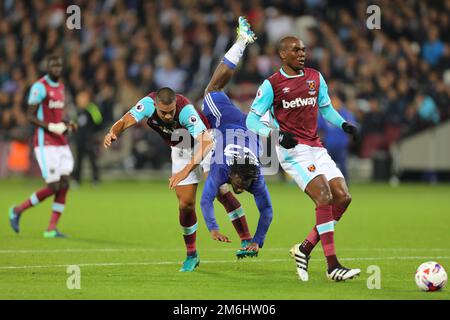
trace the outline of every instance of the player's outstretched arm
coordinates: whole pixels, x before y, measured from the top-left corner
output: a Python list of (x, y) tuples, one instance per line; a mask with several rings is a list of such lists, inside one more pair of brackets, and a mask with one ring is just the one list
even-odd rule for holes
[(254, 184), (252, 192), (254, 196), (255, 201), (260, 214), (257, 228), (254, 236), (252, 242), (258, 244), (258, 248), (263, 246), (265, 238), (273, 218), (273, 208), (271, 202), (270, 196), (265, 182), (262, 176), (260, 176), (257, 182)]
[(218, 179), (218, 173), (213, 166), (206, 180), (203, 191), (200, 203), (201, 208), (204, 219), (207, 227), (213, 240), (224, 242), (232, 242), (229, 238), (219, 232), (219, 227), (216, 220), (214, 212), (214, 208), (213, 203), (219, 190), (220, 185), (216, 182), (220, 179)]
[(123, 131), (137, 123), (136, 119), (132, 116), (130, 112), (128, 112), (119, 120), (114, 124), (104, 138), (104, 147), (106, 148), (110, 147), (110, 146), (112, 142), (117, 140), (118, 137)]

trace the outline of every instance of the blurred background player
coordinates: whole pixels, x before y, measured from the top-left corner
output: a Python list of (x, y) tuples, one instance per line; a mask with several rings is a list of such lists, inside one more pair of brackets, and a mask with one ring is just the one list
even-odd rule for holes
[[(327, 121), (353, 135), (357, 135), (356, 127), (347, 122), (335, 111), (330, 100), (326, 83), (320, 72), (311, 68), (305, 68), (306, 47), (297, 37), (289, 36), (282, 39), (279, 44), (279, 54), (282, 66), (279, 70), (263, 82), (258, 91), (247, 119), (247, 127), (254, 132), (267, 137), (271, 136), (278, 140), (279, 144), (276, 149), (280, 163), (284, 170), (293, 177), (302, 190), (308, 194), (316, 205), (316, 224), (304, 242), (296, 245), (291, 249), (291, 253), (297, 264), (297, 270), (299, 277), (302, 281), (308, 281), (308, 263), (311, 251), (320, 239), (327, 262), (327, 277), (334, 281), (338, 281), (350, 279), (359, 274), (361, 269), (349, 269), (342, 266), (336, 257), (334, 238), (334, 220), (338, 221), (352, 200), (342, 174), (323, 146), (317, 134), (318, 110)], [(269, 109), (279, 129), (271, 129), (263, 124), (260, 119)]]
[(78, 128), (75, 136), (76, 146), (76, 163), (73, 177), (77, 184), (80, 184), (82, 179), (82, 171), (83, 161), (86, 155), (87, 156), (91, 165), (92, 179), (94, 186), (100, 182), (98, 162), (97, 145), (97, 134), (102, 127), (103, 119), (102, 115), (97, 105), (92, 101), (90, 92), (85, 88), (76, 95), (76, 102), (78, 109), (78, 115), (77, 119)]
[(61, 56), (50, 56), (47, 61), (48, 73), (32, 85), (28, 101), (29, 106), (28, 113), (29, 121), (36, 126), (34, 137), (34, 152), (42, 174), (47, 186), (37, 191), (21, 204), (17, 206), (12, 206), (9, 211), (9, 217), (11, 226), (15, 232), (19, 234), (19, 222), (22, 215), (25, 210), (40, 203), (54, 194), (51, 219), (47, 229), (44, 233), (45, 238), (66, 237), (56, 229), (58, 222), (65, 208), (66, 198), (69, 188), (69, 181), (74, 162), (67, 138), (64, 134), (76, 129), (76, 125), (71, 122), (66, 124), (63, 120), (65, 102), (64, 101), (64, 85), (59, 82), (63, 66)]
[(260, 173), (257, 157), (258, 151), (257, 137), (250, 133), (253, 139), (247, 135), (247, 130), (245, 124), (246, 115), (239, 110), (229, 99), (223, 90), (232, 77), (236, 66), (242, 56), (247, 45), (254, 42), (256, 38), (245, 18), (239, 16), (239, 25), (237, 31), (238, 36), (236, 41), (225, 55), (222, 61), (216, 69), (205, 91), (205, 96), (203, 104), (203, 112), (212, 128), (217, 129), (215, 137), (217, 144), (213, 155), (210, 169), (203, 192), (201, 203), (202, 211), (209, 231), (213, 239), (226, 242), (231, 242), (228, 237), (220, 233), (214, 214), (213, 200), (217, 197), (222, 202), (224, 197), (234, 198), (228, 188), (226, 183), (231, 183), (235, 193), (241, 193), (246, 190), (254, 194), (257, 205), (260, 212), (260, 218), (255, 236), (251, 237), (244, 211), (238, 202), (229, 202), (236, 204), (231, 207), (224, 204), (229, 217), (240, 237), (241, 247), (236, 254), (238, 258), (257, 255), (259, 248), (263, 245), (266, 234), (272, 219), (273, 212), (269, 195), (264, 179)]
[[(143, 98), (118, 121), (114, 124), (104, 139), (104, 147), (109, 147), (123, 131), (147, 118), (147, 124), (158, 133), (171, 148), (172, 168), (172, 176), (169, 182), (169, 187), (175, 189), (179, 204), (179, 218), (182, 229), (187, 252), (187, 257), (180, 271), (185, 272), (192, 272), (200, 263), (196, 247), (196, 233), (198, 227), (195, 208), (197, 187), (202, 175), (202, 171), (199, 165), (211, 150), (213, 143), (212, 137), (207, 131), (209, 124), (205, 116), (195, 108), (187, 98), (180, 94), (176, 94), (172, 89), (164, 87)], [(225, 208), (240, 206), (238, 201), (231, 193), (226, 192), (224, 197), (218, 197)], [(176, 130), (187, 129), (188, 136), (184, 135), (182, 141), (172, 139)], [(207, 161), (201, 164), (205, 172), (208, 168)]]

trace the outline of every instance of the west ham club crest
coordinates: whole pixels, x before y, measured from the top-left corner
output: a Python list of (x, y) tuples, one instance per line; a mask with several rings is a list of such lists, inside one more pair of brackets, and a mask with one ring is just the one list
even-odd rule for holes
[(316, 85), (315, 80), (308, 80), (306, 81), (308, 89), (308, 93), (311, 95), (315, 95), (316, 93)]

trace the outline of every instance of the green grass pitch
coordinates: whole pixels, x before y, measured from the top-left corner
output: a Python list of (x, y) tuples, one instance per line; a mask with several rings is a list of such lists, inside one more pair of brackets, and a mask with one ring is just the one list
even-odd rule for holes
[[(216, 215), (223, 233), (231, 237), (233, 243), (229, 244), (216, 242), (210, 239), (198, 205), (202, 187), (197, 192), (197, 209), (199, 226), (197, 245), (201, 261), (200, 266), (193, 274), (177, 272), (185, 256), (184, 246), (178, 221), (177, 201), (174, 192), (168, 190), (166, 182), (108, 182), (97, 188), (87, 185), (71, 191), (59, 229), (71, 236), (67, 239), (44, 239), (42, 235), (50, 216), (51, 200), (27, 211), (21, 219), (21, 233), (17, 236), (10, 228), (7, 216), (8, 207), (23, 200), (43, 184), (37, 180), (5, 180), (0, 182), (0, 208), (2, 215), (0, 226), (0, 299), (256, 299), (450, 299), (449, 286), (440, 292), (425, 293), (418, 290), (414, 281), (414, 272), (421, 262), (437, 260), (450, 272), (450, 185), (408, 185), (392, 188), (386, 185), (352, 185), (353, 203), (336, 229), (337, 252), (344, 266), (361, 268), (363, 274), (357, 279), (341, 283), (332, 283), (325, 278), (325, 262), (320, 244), (314, 251), (310, 265), (310, 281), (304, 284), (297, 279), (295, 265), (287, 253), (293, 244), (302, 241), (315, 222), (313, 202), (293, 184), (270, 183), (269, 187), (274, 208), (274, 218), (264, 246), (258, 258), (237, 261), (233, 254), (239, 245), (239, 240), (222, 207), (216, 205)], [(245, 194), (239, 196), (247, 215), (251, 231), (255, 231), (258, 214), (251, 195)], [(81, 290), (67, 289), (67, 265), (79, 265), (81, 272)], [(368, 290), (367, 281), (371, 275), (366, 269), (372, 265), (380, 266), (381, 274), (381, 289)]]

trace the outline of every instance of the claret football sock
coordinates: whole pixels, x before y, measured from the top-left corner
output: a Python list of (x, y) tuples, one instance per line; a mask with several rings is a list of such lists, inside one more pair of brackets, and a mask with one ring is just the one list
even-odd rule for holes
[(20, 214), (27, 209), (38, 204), (50, 196), (54, 194), (54, 192), (51, 188), (47, 187), (45, 187), (34, 193), (25, 201), (21, 204), (15, 207), (14, 209), (14, 213), (16, 214)]
[(332, 213), (332, 205), (323, 205), (316, 208), (316, 227), (322, 244), (323, 250), (327, 260), (328, 270), (332, 270), (340, 265), (336, 256), (334, 238), (334, 225)]
[(345, 212), (347, 208), (345, 208), (335, 205), (332, 206), (332, 211), (333, 219), (335, 220), (335, 224), (340, 220), (342, 216)]
[(195, 210), (189, 209), (179, 209), (179, 215), (180, 223), (183, 231), (183, 235), (184, 241), (186, 246), (187, 256), (192, 256), (196, 254), (196, 233), (198, 226)]
[[(309, 255), (320, 240), (320, 237), (318, 232), (316, 228), (316, 226), (314, 226), (314, 227), (310, 232), (307, 237), (303, 242), (300, 247), (300, 249), (304, 254)], [(338, 221), (339, 221), (346, 210), (347, 208), (340, 207), (336, 205), (332, 205), (332, 215), (334, 220), (333, 221), (334, 225), (336, 225)]]
[(67, 193), (69, 189), (68, 187), (60, 189), (57, 193), (56, 193), (54, 198), (54, 202), (52, 206), (52, 213), (49, 225), (46, 231), (55, 230), (56, 228), (59, 220), (63, 212), (64, 212)]
[(245, 214), (238, 199), (230, 191), (223, 195), (219, 194), (217, 196), (218, 201), (223, 205), (235, 229), (239, 235), (241, 241), (248, 240), (252, 239), (247, 223)]

